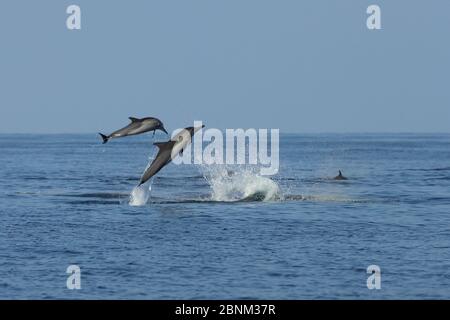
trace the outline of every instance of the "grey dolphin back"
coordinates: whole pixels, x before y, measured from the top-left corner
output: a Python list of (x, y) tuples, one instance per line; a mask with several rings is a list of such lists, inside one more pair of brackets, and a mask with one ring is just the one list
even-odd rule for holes
[(158, 119), (153, 117), (148, 117), (140, 119), (135, 117), (127, 117), (131, 122), (124, 127), (113, 132), (109, 135), (100, 134), (104, 143), (113, 138), (118, 138), (136, 135), (141, 134), (146, 132), (160, 130), (167, 134), (169, 134), (164, 127), (163, 123)]
[(348, 179), (344, 176), (343, 175), (340, 169), (338, 172), (338, 174), (335, 178), (334, 176), (334, 180), (346, 180)]
[[(190, 127), (186, 128), (179, 133), (170, 140), (166, 142), (158, 142), (153, 144), (159, 148), (158, 153), (153, 161), (150, 165), (145, 171), (140, 180), (139, 186), (146, 182), (157, 173), (166, 165), (172, 161), (172, 153), (182, 153), (185, 147), (192, 142), (192, 138), (195, 133), (199, 130), (204, 127), (204, 125), (200, 127)], [(187, 131), (189, 138), (184, 134)], [(186, 137), (188, 140), (185, 140)]]
[(154, 143), (159, 149), (158, 153), (153, 161), (149, 167), (145, 171), (141, 178), (139, 185), (141, 185), (148, 181), (152, 177), (157, 173), (166, 165), (171, 162), (172, 158), (171, 157), (172, 149), (176, 142), (177, 141), (171, 141)]

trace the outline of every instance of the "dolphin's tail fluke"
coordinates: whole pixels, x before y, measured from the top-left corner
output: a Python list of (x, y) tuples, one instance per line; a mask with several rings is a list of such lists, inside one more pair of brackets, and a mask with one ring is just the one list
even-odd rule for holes
[(103, 140), (103, 144), (107, 143), (109, 139), (108, 136), (105, 135), (101, 133), (99, 133), (99, 134)]

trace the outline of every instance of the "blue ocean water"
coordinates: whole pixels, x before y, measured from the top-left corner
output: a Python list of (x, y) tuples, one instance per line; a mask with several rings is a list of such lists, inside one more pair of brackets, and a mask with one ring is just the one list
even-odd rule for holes
[[(96, 134), (86, 135), (0, 135), (0, 298), (5, 299), (244, 299), (397, 299), (450, 298), (450, 134), (333, 134), (281, 135), (280, 172), (269, 181), (237, 169), (229, 180), (216, 177), (205, 179), (205, 167), (192, 165), (178, 166), (171, 164), (162, 170), (152, 184), (150, 198), (145, 206), (132, 206), (128, 204), (130, 194), (154, 152), (151, 135), (115, 140), (103, 146)], [(257, 198), (244, 201), (226, 201), (230, 193), (251, 190), (272, 192), (278, 187), (279, 198), (266, 201)], [(81, 268), (81, 290), (68, 290), (66, 268), (73, 263)], [(367, 289), (367, 267), (374, 264), (381, 268), (381, 290)], [(330, 180), (340, 168), (349, 181)]]

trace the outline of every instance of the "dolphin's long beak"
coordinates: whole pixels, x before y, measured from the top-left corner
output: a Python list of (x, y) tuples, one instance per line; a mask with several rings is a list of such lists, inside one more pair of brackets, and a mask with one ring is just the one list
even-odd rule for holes
[(168, 135), (168, 133), (164, 127), (162, 126), (160, 129)]

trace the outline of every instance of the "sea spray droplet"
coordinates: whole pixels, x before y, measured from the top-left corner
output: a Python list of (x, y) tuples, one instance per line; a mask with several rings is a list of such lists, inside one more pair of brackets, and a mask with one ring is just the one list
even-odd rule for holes
[(216, 201), (273, 201), (281, 198), (281, 192), (277, 183), (269, 178), (258, 175), (253, 172), (244, 168), (234, 168), (238, 170), (228, 170), (227, 168), (210, 166), (211, 167), (205, 168), (205, 177), (212, 189), (211, 200)]
[(142, 186), (138, 186), (133, 189), (130, 195), (129, 204), (131, 206), (144, 206), (147, 202), (149, 198), (150, 194), (151, 186), (148, 187), (148, 188), (144, 185), (140, 185)]

